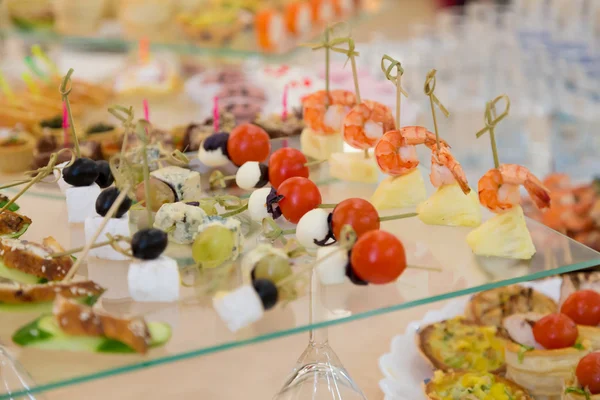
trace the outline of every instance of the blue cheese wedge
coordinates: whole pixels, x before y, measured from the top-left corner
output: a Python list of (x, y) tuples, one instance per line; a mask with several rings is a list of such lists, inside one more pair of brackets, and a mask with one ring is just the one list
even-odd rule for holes
[(198, 199), (202, 197), (201, 184), (201, 179), (200, 175), (197, 171), (193, 171), (176, 166), (168, 166), (152, 172), (150, 175), (170, 185), (175, 192), (178, 201)]
[(212, 217), (207, 217), (204, 222), (198, 228), (198, 234), (203, 232), (212, 227), (223, 227), (230, 231), (233, 235), (233, 243), (230, 260), (235, 260), (238, 258), (241, 251), (242, 238), (241, 223), (238, 219), (234, 218), (222, 218), (218, 216)]
[(187, 204), (182, 202), (176, 203), (168, 203), (161, 206), (156, 215), (154, 223), (154, 227), (162, 230), (168, 232), (169, 239), (180, 244), (190, 244), (193, 242), (199, 227), (205, 220), (207, 216), (206, 212), (199, 207)]

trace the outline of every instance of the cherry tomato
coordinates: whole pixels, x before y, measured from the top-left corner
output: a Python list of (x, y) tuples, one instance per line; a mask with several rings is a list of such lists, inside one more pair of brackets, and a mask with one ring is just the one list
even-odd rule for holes
[(576, 370), (577, 381), (583, 388), (587, 387), (591, 394), (600, 394), (600, 352), (595, 352), (587, 355), (580, 360)]
[(277, 190), (277, 194), (285, 197), (279, 202), (279, 206), (284, 217), (289, 221), (295, 224), (308, 212), (312, 210), (322, 203), (322, 198), (319, 190), (315, 183), (308, 179), (303, 177), (293, 177), (284, 181)]
[(592, 290), (580, 290), (570, 295), (563, 304), (560, 311), (571, 318), (577, 325), (596, 326), (600, 324), (600, 294)]
[(366, 233), (361, 236), (354, 245), (351, 252), (351, 266), (356, 275), (361, 279), (370, 283), (377, 284), (383, 284), (395, 281), (402, 273), (406, 268), (406, 257), (404, 248), (400, 240), (394, 235), (384, 231), (378, 230), (374, 230)]
[(229, 137), (227, 144), (227, 151), (230, 159), (236, 166), (240, 166), (249, 161), (263, 162), (267, 160), (271, 148), (270, 139), (265, 130), (255, 125), (248, 123), (239, 125), (231, 131)]
[(373, 205), (368, 201), (358, 198), (350, 198), (339, 203), (334, 209), (332, 215), (332, 225), (335, 238), (338, 239), (342, 228), (346, 225), (351, 225), (359, 238), (368, 231), (377, 230), (380, 228), (379, 216)]
[(277, 189), (282, 182), (291, 177), (301, 177), (308, 178), (309, 174), (309, 169), (305, 165), (307, 161), (306, 157), (297, 149), (286, 147), (276, 151), (270, 156), (269, 163), (269, 179), (271, 186)]
[(576, 342), (578, 335), (578, 330), (576, 324), (566, 315), (558, 313), (554, 313), (546, 316), (536, 322), (533, 328), (533, 333), (535, 340), (545, 348), (548, 349), (560, 349), (573, 346)]

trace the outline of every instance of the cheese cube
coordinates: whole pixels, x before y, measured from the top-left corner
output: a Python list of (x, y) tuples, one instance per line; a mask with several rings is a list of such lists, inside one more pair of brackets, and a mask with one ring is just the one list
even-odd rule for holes
[(334, 285), (346, 282), (346, 268), (348, 264), (348, 251), (343, 250), (337, 245), (331, 245), (333, 246), (321, 247), (317, 250), (316, 260), (317, 264), (315, 268), (320, 281), (324, 285)]
[(153, 260), (135, 260), (130, 264), (127, 278), (130, 295), (133, 300), (140, 302), (173, 302), (179, 300), (180, 281), (179, 270), (176, 261), (166, 256), (162, 256)]
[(154, 227), (168, 232), (169, 239), (179, 244), (190, 244), (192, 243), (200, 225), (202, 224), (207, 216), (206, 212), (199, 207), (186, 204), (178, 201), (178, 203), (169, 203), (162, 205), (155, 216)]
[(368, 158), (365, 157), (363, 152), (357, 153), (340, 153), (331, 154), (329, 161), (329, 166), (330, 176), (344, 181), (348, 181), (366, 183), (377, 183), (378, 179), (379, 169), (373, 155)]
[(69, 223), (83, 223), (86, 218), (97, 216), (95, 205), (98, 196), (100, 195), (101, 189), (96, 183), (89, 186), (77, 187), (73, 186), (66, 189), (65, 193), (67, 206), (68, 220)]
[[(128, 237), (130, 235), (129, 224), (129, 215), (127, 213), (120, 218), (111, 218), (102, 231), (96, 242), (102, 242), (108, 240), (107, 234), (114, 236), (119, 235)], [(130, 258), (113, 249), (111, 246), (107, 245), (102, 247), (91, 249), (89, 255), (95, 257), (107, 260), (127, 260)], [(104, 217), (98, 216), (94, 217), (90, 217), (85, 219), (85, 238), (87, 244), (93, 237), (100, 226), (103, 223)], [(124, 242), (120, 246), (126, 246)]]
[(302, 153), (312, 158), (319, 160), (326, 160), (330, 158), (331, 154), (343, 151), (343, 146), (344, 142), (340, 133), (336, 133), (327, 135), (319, 135), (309, 128), (305, 128), (302, 132), (300, 138)]
[(426, 191), (424, 181), (420, 171), (417, 169), (405, 175), (394, 177), (391, 176), (383, 180), (379, 185), (372, 196), (371, 202), (377, 210), (383, 210), (405, 208), (417, 205), (426, 199)]
[(233, 333), (261, 319), (264, 313), (263, 305), (258, 295), (252, 286), (248, 285), (244, 285), (222, 296), (217, 296), (213, 298), (213, 307), (223, 321)]
[(178, 201), (199, 199), (202, 195), (201, 186), (201, 178), (199, 172), (190, 170), (176, 166), (168, 166), (152, 172), (151, 176), (163, 181), (171, 186), (178, 198)]
[(56, 165), (54, 171), (53, 169), (53, 173), (55, 177), (56, 180), (57, 178), (57, 183), (62, 194), (65, 194), (66, 190), (72, 186), (64, 181), (62, 174), (63, 168), (69, 163), (67, 162), (63, 162), (63, 163)]

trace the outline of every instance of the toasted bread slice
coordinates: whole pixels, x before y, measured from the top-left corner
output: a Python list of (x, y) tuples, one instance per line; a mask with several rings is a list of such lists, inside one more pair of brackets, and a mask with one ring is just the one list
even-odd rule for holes
[(557, 311), (557, 305), (552, 299), (533, 289), (524, 287), (520, 285), (512, 285), (489, 290), (475, 294), (470, 300), (465, 310), (465, 317), (470, 320), (483, 325), (494, 326), (501, 327), (503, 318), (516, 313), (521, 313), (534, 312), (546, 315)]
[(66, 276), (73, 264), (71, 256), (51, 257), (53, 253), (64, 251), (64, 249), (51, 237), (44, 239), (43, 244), (39, 244), (20, 239), (4, 238), (0, 238), (0, 259), (7, 268), (11, 268), (40, 278), (44, 278), (50, 281), (60, 281)]
[[(492, 398), (502, 398), (501, 395), (514, 400), (534, 400), (524, 388), (512, 381), (491, 373), (457, 372), (453, 372), (445, 373), (441, 371), (436, 371), (433, 379), (429, 380), (424, 386), (424, 391), (428, 400), (443, 400), (448, 398), (447, 392), (460, 395), (461, 390), (464, 394), (459, 398), (463, 399), (482, 400)], [(444, 396), (440, 393), (446, 393)]]
[(416, 339), (418, 348), (422, 356), (436, 369), (444, 371), (471, 371), (501, 373), (505, 370), (504, 353), (505, 340), (498, 332), (498, 328), (491, 326), (482, 326), (460, 317), (428, 325), (418, 331)]
[(68, 298), (82, 298), (90, 296), (98, 296), (102, 294), (105, 289), (91, 281), (66, 282), (31, 285), (22, 285), (0, 284), (0, 303), (7, 304), (29, 304), (47, 302), (53, 302), (58, 295)]
[(129, 346), (139, 353), (146, 353), (151, 342), (151, 336), (145, 321), (141, 318), (131, 318), (133, 319), (115, 317), (107, 314), (94, 311), (91, 307), (79, 304), (73, 301), (57, 295), (54, 305), (53, 312), (59, 325), (64, 332), (70, 335), (85, 336), (103, 336), (117, 340)]

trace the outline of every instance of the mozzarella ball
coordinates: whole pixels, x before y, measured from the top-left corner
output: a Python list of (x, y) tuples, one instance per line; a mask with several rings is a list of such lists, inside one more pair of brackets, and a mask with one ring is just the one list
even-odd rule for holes
[[(346, 280), (346, 269), (349, 259), (347, 250), (342, 250), (339, 245), (331, 245), (333, 246), (321, 247), (320, 246), (317, 252), (316, 261), (318, 263), (315, 268), (320, 281), (324, 285), (332, 285), (344, 283)], [(327, 258), (323, 260), (326, 256)]]
[(267, 210), (266, 205), (267, 198), (271, 191), (271, 188), (262, 188), (254, 191), (250, 196), (248, 203), (248, 211), (250, 216), (252, 220), (260, 223), (264, 218), (271, 217)]
[(205, 165), (211, 167), (218, 167), (226, 165), (230, 162), (227, 150), (227, 142), (229, 138), (229, 133), (215, 133), (204, 140), (198, 152), (198, 159)]
[(261, 163), (254, 161), (250, 161), (243, 164), (238, 170), (236, 174), (236, 184), (241, 188), (247, 190), (264, 187), (269, 182), (268, 173), (268, 167)]
[(306, 248), (309, 249), (318, 247), (314, 240), (320, 241), (326, 238), (329, 232), (329, 227), (328, 220), (329, 212), (319, 208), (317, 208), (310, 211), (303, 216), (298, 223), (296, 229), (296, 237), (299, 243)]

